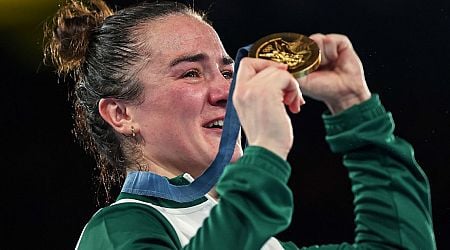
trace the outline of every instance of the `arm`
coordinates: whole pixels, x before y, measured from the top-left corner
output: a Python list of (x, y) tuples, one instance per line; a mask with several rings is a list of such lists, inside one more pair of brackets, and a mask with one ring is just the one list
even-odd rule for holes
[(338, 246), (327, 246), (331, 249), (343, 248), (408, 249), (435, 249), (432, 225), (429, 187), (427, 178), (414, 159), (413, 149), (408, 143), (393, 135), (394, 125), (391, 114), (385, 111), (376, 95), (372, 96), (365, 81), (362, 64), (347, 37), (337, 34), (315, 34), (310, 37), (321, 47), (322, 59), (320, 69), (299, 80), (301, 91), (310, 97), (325, 103), (332, 114), (323, 116), (327, 133), (327, 139), (332, 151), (344, 155), (343, 162), (349, 172), (354, 195), (356, 232), (355, 242), (353, 246), (346, 244)]
[(272, 236), (286, 229), (290, 222), (293, 210), (293, 201), (292, 194), (287, 184), (290, 173), (290, 167), (288, 163), (275, 154), (261, 147), (251, 146), (246, 148), (244, 156), (235, 163), (227, 166), (217, 187), (217, 191), (221, 197), (218, 205), (213, 208), (209, 217), (185, 249), (260, 249), (265, 242)]
[[(243, 157), (227, 167), (217, 187), (217, 192), (221, 195), (220, 202), (212, 209), (210, 214), (196, 234), (183, 249), (259, 249), (272, 236), (282, 231), (289, 225), (292, 213), (293, 203), (292, 194), (287, 185), (287, 181), (290, 174), (290, 167), (288, 163), (275, 154), (261, 147), (252, 146), (246, 149)], [(176, 232), (162, 214), (147, 205), (132, 203), (124, 203), (107, 207), (101, 210), (91, 219), (82, 235), (78, 249), (182, 249)]]
[[(414, 159), (413, 147), (405, 141), (393, 135), (394, 123), (390, 113), (386, 113), (376, 96), (365, 103), (355, 107), (342, 116), (325, 118), (329, 133), (327, 139), (333, 151), (344, 154), (344, 164), (348, 169), (352, 184), (352, 190), (354, 194), (356, 233), (355, 243), (360, 245), (369, 244), (386, 247), (409, 249), (436, 249), (432, 225), (430, 191), (427, 177)], [(333, 124), (341, 119), (347, 120), (348, 130), (341, 128), (333, 128)], [(357, 117), (362, 121), (367, 120), (367, 122), (358, 122)]]
[(430, 192), (427, 178), (415, 160), (413, 149), (406, 141), (393, 135), (394, 125), (391, 114), (385, 111), (379, 100), (378, 96), (374, 95), (370, 100), (355, 106), (336, 116), (325, 115), (323, 116), (327, 133), (327, 140), (333, 152), (343, 154), (343, 163), (348, 170), (354, 196), (355, 229), (355, 241), (353, 245), (348, 244), (324, 246), (325, 249), (436, 249), (434, 238), (431, 214)]

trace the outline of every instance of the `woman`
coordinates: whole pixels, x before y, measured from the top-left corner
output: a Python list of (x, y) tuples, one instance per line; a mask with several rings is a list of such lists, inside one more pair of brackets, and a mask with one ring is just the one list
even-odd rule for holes
[[(401, 248), (434, 249), (428, 180), (415, 161), (409, 144), (393, 135), (393, 122), (390, 114), (385, 111), (376, 94), (371, 94), (365, 81), (360, 61), (347, 37), (336, 34), (316, 34), (311, 36), (323, 51), (320, 69), (302, 79), (294, 79), (285, 65), (265, 60), (246, 58), (241, 61), (237, 75), (233, 101), (249, 144), (243, 153), (240, 143), (236, 144), (231, 162), (226, 168), (214, 191), (199, 199), (189, 202), (181, 202), (150, 196), (122, 192), (113, 204), (98, 211), (85, 226), (77, 245), (78, 249), (277, 249), (298, 249), (293, 242), (281, 242), (272, 237), (289, 226), (293, 207), (292, 195), (287, 183), (291, 166), (285, 161), (293, 143), (292, 127), (284, 105), (297, 114), (304, 103), (302, 93), (326, 103), (331, 113), (323, 115), (331, 150), (345, 156), (344, 164), (349, 171), (355, 197), (356, 235), (354, 244), (345, 243), (322, 247), (328, 249), (376, 248), (380, 249)], [(77, 136), (94, 156), (100, 169), (100, 177), (107, 190), (133, 171), (149, 172), (166, 177), (175, 185), (185, 185), (202, 174), (217, 154), (230, 84), (233, 74), (233, 61), (224, 49), (217, 34), (201, 15), (178, 3), (143, 3), (115, 12), (109, 9), (104, 2), (97, 0), (86, 3), (72, 0), (58, 10), (50, 30), (46, 53), (61, 74), (72, 76), (74, 81), (73, 95)]]

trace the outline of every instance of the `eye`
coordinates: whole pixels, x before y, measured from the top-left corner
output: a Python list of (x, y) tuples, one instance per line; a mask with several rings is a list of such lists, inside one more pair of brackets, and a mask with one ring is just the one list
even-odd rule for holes
[(197, 70), (190, 70), (188, 71), (183, 74), (183, 78), (196, 78), (201, 76), (200, 72)]
[(230, 80), (233, 78), (233, 72), (231, 71), (222, 71), (222, 74), (225, 79)]

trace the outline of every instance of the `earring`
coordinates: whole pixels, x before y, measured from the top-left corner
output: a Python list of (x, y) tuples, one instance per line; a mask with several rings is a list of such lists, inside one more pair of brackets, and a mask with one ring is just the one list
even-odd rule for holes
[(131, 129), (132, 137), (136, 137), (136, 135), (135, 130), (133, 126), (131, 126)]

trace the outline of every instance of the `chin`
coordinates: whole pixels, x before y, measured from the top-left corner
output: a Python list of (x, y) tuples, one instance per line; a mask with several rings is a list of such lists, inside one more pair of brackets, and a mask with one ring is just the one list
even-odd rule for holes
[(232, 163), (236, 162), (239, 158), (241, 158), (243, 154), (243, 150), (240, 144), (241, 143), (237, 143), (231, 160), (229, 161)]
[[(232, 163), (236, 162), (239, 158), (241, 158), (243, 154), (243, 150), (241, 145), (240, 132), (239, 135), (237, 142), (236, 140), (236, 143), (232, 157), (230, 161)], [(215, 152), (212, 156), (211, 163), (215, 158), (219, 150), (220, 141), (219, 139), (219, 143), (217, 145), (215, 150), (213, 151)]]

